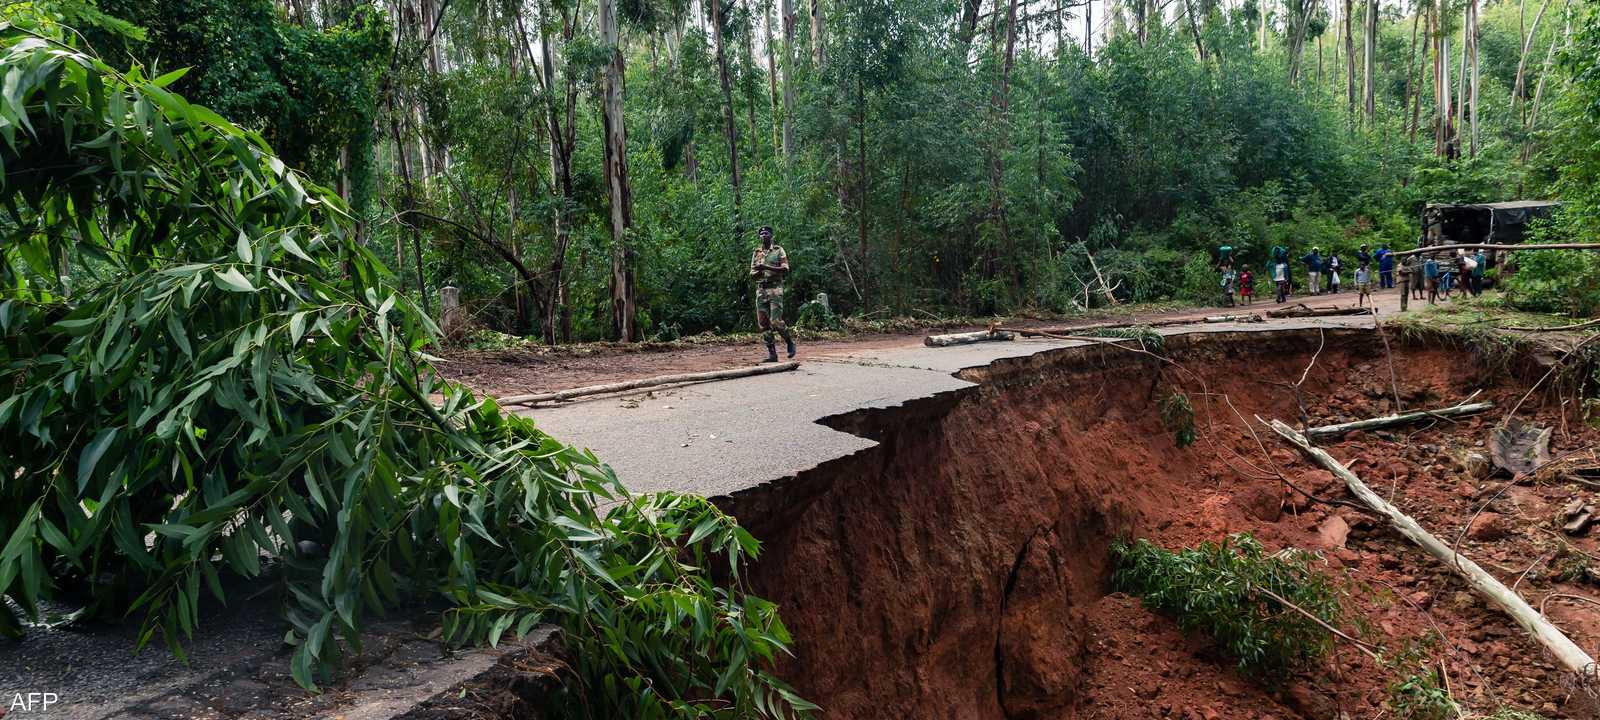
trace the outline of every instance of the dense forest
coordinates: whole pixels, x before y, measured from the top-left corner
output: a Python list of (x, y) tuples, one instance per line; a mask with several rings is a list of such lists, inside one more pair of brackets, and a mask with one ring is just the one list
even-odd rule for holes
[(1253, 263), (1280, 242), (1294, 249), (1414, 244), (1423, 202), (1559, 197), (1569, 205), (1554, 234), (1591, 232), (1598, 86), (1596, 13), (1580, 0), (1276, 1), (1156, 0), (623, 0), (76, 0), (55, 5), (114, 66), (146, 65), (151, 75), (191, 66), (173, 89), (264, 136), (293, 165), (345, 197), (359, 217), (361, 239), (406, 279), (424, 306), (455, 285), (474, 326), (554, 342), (743, 330), (754, 325), (745, 261), (759, 225), (772, 225), (792, 261), (791, 305), (825, 292), (835, 313), (873, 316), (1073, 311), (1114, 302), (1201, 298), (1213, 282), (1207, 268), (1217, 245), (1228, 244)]

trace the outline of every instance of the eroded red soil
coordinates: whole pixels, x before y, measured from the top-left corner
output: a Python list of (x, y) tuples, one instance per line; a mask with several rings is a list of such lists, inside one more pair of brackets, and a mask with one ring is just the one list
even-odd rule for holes
[[(1330, 572), (1346, 575), (1357, 588), (1350, 605), (1370, 624), (1369, 640), (1391, 645), (1434, 631), (1444, 639), (1431, 654), (1447, 668), (1451, 694), (1469, 710), (1486, 713), (1504, 704), (1559, 718), (1596, 717), (1509, 618), (1490, 608), (1446, 568), (1357, 510), (1317, 503), (1284, 488), (1272, 468), (1321, 498), (1348, 498), (1342, 485), (1270, 434), (1254, 437), (1242, 419), (1257, 415), (1294, 421), (1301, 410), (1289, 384), (1306, 375), (1301, 394), (1313, 425), (1386, 414), (1393, 406), (1384, 353), (1374, 334), (1332, 333), (1308, 373), (1317, 334), (1257, 334), (1206, 339), (1169, 338), (1169, 353), (1183, 368), (1117, 349), (1092, 348), (1000, 363), (974, 377), (982, 386), (921, 405), (837, 419), (838, 426), (880, 440), (882, 446), (783, 483), (731, 499), (729, 506), (767, 542), (755, 579), (759, 590), (782, 604), (797, 654), (780, 669), (831, 718), (1276, 718), (1393, 717), (1384, 706), (1392, 673), (1345, 645), (1326, 667), (1275, 690), (1242, 675), (1208, 643), (1110, 589), (1106, 549), (1116, 536), (1146, 537), (1172, 548), (1249, 530), (1272, 548), (1292, 546), (1322, 550)], [(1399, 390), (1407, 409), (1442, 406), (1479, 390), (1502, 409), (1478, 417), (1347, 437), (1328, 449), (1435, 534), (1450, 539), (1486, 504), (1460, 549), (1535, 604), (1556, 592), (1600, 599), (1595, 586), (1555, 580), (1557, 512), (1582, 489), (1572, 485), (1508, 485), (1506, 476), (1482, 477), (1469, 453), (1487, 454), (1488, 431), (1536, 378), (1535, 369), (1486, 369), (1472, 353), (1442, 348), (1395, 348)], [(1600, 444), (1600, 433), (1560, 417), (1555, 397), (1535, 393), (1520, 415), (1555, 428), (1554, 454)], [(1600, 607), (1558, 600), (1550, 603), (1550, 618), (1593, 654), (1600, 645)], [(1194, 405), (1200, 440), (1182, 449), (1159, 418), (1158, 402), (1181, 389)], [(1581, 552), (1600, 553), (1590, 537), (1569, 540)]]

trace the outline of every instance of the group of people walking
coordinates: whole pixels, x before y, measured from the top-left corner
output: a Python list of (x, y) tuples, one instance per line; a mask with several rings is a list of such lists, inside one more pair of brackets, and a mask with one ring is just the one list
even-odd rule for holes
[(1482, 294), (1485, 271), (1487, 267), (1487, 259), (1481, 249), (1470, 255), (1463, 249), (1458, 249), (1454, 256), (1441, 260), (1431, 256), (1424, 259), (1413, 256), (1407, 258), (1403, 269), (1408, 275), (1412, 299), (1422, 300), (1425, 296), (1428, 304), (1434, 304), (1441, 298), (1448, 300), (1454, 293), (1476, 297)]
[[(1355, 254), (1356, 268), (1352, 278), (1358, 292), (1358, 304), (1364, 304), (1370, 296), (1375, 262), (1377, 279), (1381, 289), (1395, 287), (1393, 252), (1383, 243), (1375, 253), (1364, 243)], [(1343, 260), (1335, 251), (1324, 255), (1320, 247), (1314, 245), (1309, 252), (1299, 258), (1307, 273), (1307, 291), (1313, 295), (1340, 293), (1341, 289), (1341, 274), (1345, 269)], [(1289, 249), (1279, 244), (1271, 249), (1269, 267), (1275, 290), (1276, 302), (1283, 303), (1294, 289)], [(1248, 303), (1253, 295), (1251, 272), (1247, 269), (1237, 274), (1233, 270), (1232, 248), (1225, 245), (1219, 248), (1219, 260), (1224, 292), (1231, 306), (1233, 281), (1237, 278), (1241, 297)]]
[[(1411, 298), (1435, 303), (1441, 298), (1448, 299), (1454, 294), (1477, 296), (1482, 293), (1487, 260), (1482, 250), (1470, 254), (1459, 248), (1452, 257), (1443, 258), (1409, 255), (1398, 270), (1406, 280)], [(1351, 278), (1358, 293), (1358, 308), (1369, 301), (1375, 280), (1379, 289), (1396, 288), (1396, 256), (1387, 244), (1380, 244), (1375, 252), (1363, 243), (1352, 257), (1356, 266)], [(1345, 262), (1336, 251), (1324, 253), (1319, 246), (1315, 246), (1297, 259), (1307, 273), (1306, 290), (1311, 295), (1334, 294), (1341, 292)], [(1223, 244), (1218, 253), (1222, 288), (1228, 305), (1233, 305), (1235, 288), (1247, 304), (1253, 300), (1253, 277), (1248, 269), (1235, 272), (1232, 247)], [(1271, 248), (1268, 266), (1275, 289), (1276, 301), (1282, 304), (1295, 289), (1291, 257), (1287, 247), (1280, 245)]]

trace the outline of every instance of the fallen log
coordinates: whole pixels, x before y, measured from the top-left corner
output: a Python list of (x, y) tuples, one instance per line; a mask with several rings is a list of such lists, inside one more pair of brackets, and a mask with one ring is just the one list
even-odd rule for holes
[(608, 394), (664, 385), (729, 379), (796, 370), (800, 362), (791, 361), (782, 363), (766, 364), (722, 370), (651, 377), (615, 383), (589, 386), (557, 391), (511, 396), (497, 399), (501, 405), (530, 405), (542, 402), (552, 402), (593, 395)]
[(1550, 331), (1566, 331), (1582, 329), (1596, 326), (1600, 326), (1600, 319), (1597, 319), (1588, 321), (1565, 325), (1555, 326), (1504, 326), (1497, 329), (1531, 332)]
[(1401, 512), (1381, 497), (1342, 464), (1326, 452), (1311, 445), (1308, 439), (1281, 421), (1274, 420), (1269, 423), (1264, 423), (1323, 467), (1344, 481), (1350, 491), (1362, 502), (1383, 515), (1396, 530), (1462, 576), (1470, 586), (1486, 597), (1519, 624), (1563, 666), (1577, 677), (1581, 687), (1590, 688), (1596, 676), (1596, 664), (1594, 659), (1517, 595), (1471, 560), (1460, 554), (1421, 527), (1415, 520)]
[(1010, 329), (1024, 337), (1051, 337), (1063, 335), (1080, 334), (1086, 331), (1106, 329), (1118, 329), (1142, 326), (1149, 327), (1166, 327), (1190, 324), (1211, 324), (1231, 322), (1252, 323), (1264, 322), (1265, 318), (1257, 313), (1240, 314), (1172, 319), (1147, 322), (1127, 321), (1101, 322), (1075, 326), (1031, 329), (1016, 328)]
[(1435, 410), (1423, 410), (1362, 420), (1308, 428), (1305, 434), (1314, 439), (1322, 439), (1336, 437), (1355, 431), (1387, 427), (1415, 422), (1431, 418), (1445, 418), (1478, 413), (1494, 408), (1492, 401), (1478, 403), (1462, 404)]
[(1368, 314), (1368, 310), (1364, 308), (1349, 307), (1345, 308), (1331, 307), (1310, 308), (1302, 303), (1290, 307), (1266, 311), (1267, 316), (1273, 318), (1295, 318), (1363, 315)]
[(984, 330), (975, 332), (938, 335), (927, 335), (924, 340), (925, 345), (931, 347), (943, 347), (989, 341), (1010, 341), (1016, 337), (1012, 332), (995, 330)]
[(1420, 253), (1441, 252), (1452, 251), (1458, 249), (1476, 249), (1496, 251), (1557, 250), (1600, 250), (1600, 243), (1558, 243), (1536, 244), (1508, 244), (1466, 243), (1460, 244), (1438, 245), (1391, 253), (1393, 257), (1402, 257)]
[(1024, 337), (1048, 337), (1054, 335), (1062, 335), (1094, 330), (1132, 327), (1138, 323), (1123, 321), (1116, 321), (1114, 322), (1101, 322), (1075, 326), (1065, 327), (1035, 328), (1014, 328), (1010, 330)]

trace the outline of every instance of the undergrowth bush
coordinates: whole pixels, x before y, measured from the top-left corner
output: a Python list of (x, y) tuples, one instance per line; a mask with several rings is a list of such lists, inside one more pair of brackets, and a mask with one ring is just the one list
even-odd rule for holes
[(1135, 326), (1131, 327), (1107, 328), (1099, 328), (1083, 331), (1083, 335), (1094, 337), (1137, 339), (1143, 349), (1153, 352), (1161, 352), (1164, 348), (1164, 336), (1149, 326)]
[(1143, 539), (1133, 543), (1119, 542), (1112, 547), (1114, 564), (1113, 583), (1117, 589), (1141, 597), (1144, 606), (1175, 618), (1185, 631), (1198, 631), (1210, 636), (1243, 670), (1275, 682), (1295, 671), (1314, 666), (1333, 650), (1333, 637), (1321, 625), (1266, 594), (1270, 591), (1331, 626), (1340, 627), (1347, 619), (1342, 602), (1346, 592), (1340, 583), (1313, 568), (1319, 555), (1290, 548), (1274, 555), (1250, 534), (1234, 534), (1220, 543), (1205, 542), (1193, 548), (1170, 552)]
[(544, 621), (562, 626), (580, 696), (562, 704), (574, 715), (592, 717), (771, 717), (809, 707), (765, 669), (790, 641), (773, 604), (745, 591), (744, 569), (759, 543), (703, 497), (671, 493), (631, 494), (592, 453), (562, 444), (523, 419), (442, 379), (421, 352), (436, 331), (357, 236), (340, 196), (289, 171), (259, 137), (165, 90), (182, 72), (151, 79), (136, 68), (124, 74), (52, 36), (0, 24), (0, 64), (7, 78), (0, 104), (0, 206), (0, 531), (0, 635), (20, 636), (49, 603), (87, 597), (87, 613), (109, 618), (143, 614), (140, 646), (159, 635), (177, 655), (200, 623), (203, 594), (224, 600), (224, 576), (271, 576), (283, 586), (293, 678), (308, 689), (333, 676), (342, 658), (359, 649), (370, 619), (422, 597), (448, 601), (442, 636), (449, 643), (497, 642)]
[(1175, 391), (1161, 403), (1161, 417), (1163, 424), (1169, 432), (1173, 433), (1176, 445), (1181, 448), (1191, 445), (1196, 438), (1194, 411), (1190, 401), (1184, 393)]
[(1519, 309), (1541, 312), (1567, 313), (1579, 317), (1588, 317), (1600, 312), (1600, 257), (1593, 252), (1551, 250), (1547, 251), (1517, 252), (1517, 271), (1505, 277), (1501, 283), (1511, 305)]

